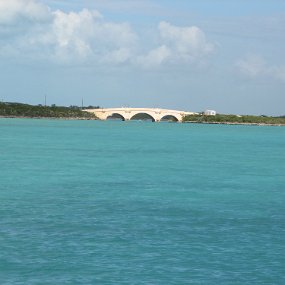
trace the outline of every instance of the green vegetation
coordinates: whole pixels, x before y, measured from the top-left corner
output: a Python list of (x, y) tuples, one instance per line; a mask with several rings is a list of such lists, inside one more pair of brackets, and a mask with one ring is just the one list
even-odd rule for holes
[(285, 117), (278, 117), (258, 116), (246, 115), (242, 116), (232, 115), (217, 114), (216, 116), (198, 115), (188, 115), (183, 118), (183, 122), (187, 122), (208, 123), (222, 123), (227, 124), (225, 123), (234, 124), (270, 124), (277, 125), (284, 124), (285, 126)]
[[(18, 117), (41, 118), (58, 118), (91, 119), (96, 119), (95, 115), (91, 113), (83, 111), (79, 107), (75, 106), (65, 107), (53, 105), (51, 106), (44, 106), (40, 105), (36, 106), (27, 104), (18, 103), (0, 102), (0, 116), (5, 117)], [(91, 108), (91, 106), (88, 107)], [(92, 107), (95, 108), (97, 107)]]

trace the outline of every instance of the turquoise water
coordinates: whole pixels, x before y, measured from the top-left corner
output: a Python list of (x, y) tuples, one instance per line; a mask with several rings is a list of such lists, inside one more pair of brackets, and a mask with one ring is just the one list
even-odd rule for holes
[(16, 119), (0, 119), (0, 284), (259, 284), (285, 284), (285, 176), (285, 127), (231, 126), (134, 122), (67, 121)]

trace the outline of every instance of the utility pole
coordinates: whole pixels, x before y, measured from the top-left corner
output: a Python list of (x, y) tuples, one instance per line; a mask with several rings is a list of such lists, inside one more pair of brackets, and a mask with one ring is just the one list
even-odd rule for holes
[(82, 97), (81, 108), (83, 111), (83, 99)]
[(45, 93), (45, 97), (44, 100), (45, 98), (44, 103), (45, 108), (46, 106), (46, 95)]

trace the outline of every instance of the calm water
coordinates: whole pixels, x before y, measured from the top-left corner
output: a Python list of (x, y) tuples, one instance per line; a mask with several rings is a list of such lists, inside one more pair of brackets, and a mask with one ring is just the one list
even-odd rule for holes
[(285, 284), (285, 151), (285, 127), (225, 126), (163, 123), (30, 120), (9, 119), (0, 119), (0, 284), (218, 284)]

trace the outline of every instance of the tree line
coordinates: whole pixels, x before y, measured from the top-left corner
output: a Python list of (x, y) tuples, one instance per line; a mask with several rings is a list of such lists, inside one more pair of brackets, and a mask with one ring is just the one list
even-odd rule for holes
[[(0, 102), (0, 116), (5, 117), (18, 117), (41, 118), (73, 118), (92, 119), (96, 119), (96, 116), (93, 114), (88, 112), (82, 111), (82, 108), (75, 106), (66, 107), (64, 106), (57, 106), (54, 104), (50, 106), (36, 105), (32, 105), (20, 103)], [(97, 108), (99, 107), (89, 106), (84, 108), (88, 109)]]
[(201, 114), (197, 115), (188, 115), (183, 118), (183, 122), (187, 122), (208, 123), (229, 123), (260, 124), (272, 124), (281, 125), (285, 124), (285, 116), (274, 117), (261, 115), (263, 116), (243, 115), (244, 116), (232, 115), (218, 114), (214, 116), (213, 116)]

